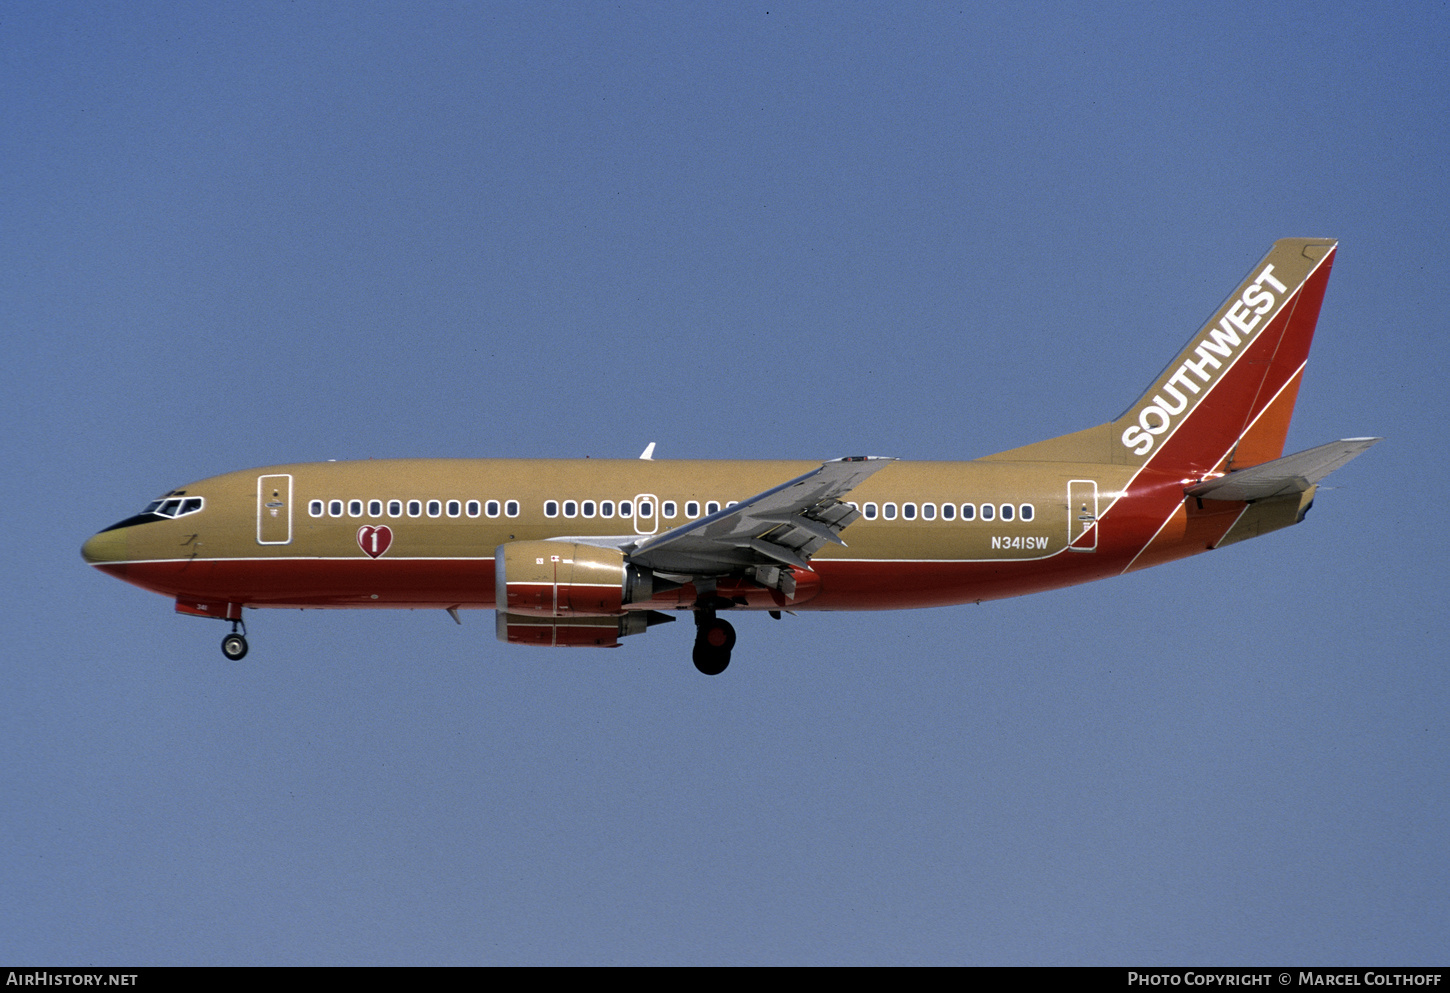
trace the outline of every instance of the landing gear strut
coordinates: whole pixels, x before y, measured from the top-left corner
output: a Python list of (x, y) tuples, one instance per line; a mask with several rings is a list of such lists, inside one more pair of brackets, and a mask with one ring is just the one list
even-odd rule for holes
[[(245, 635), (245, 625), (235, 619), (232, 623), (232, 632), (224, 638), (221, 645), (223, 654), (231, 661), (238, 661), (246, 655), (248, 650), (248, 645)], [(239, 624), (242, 629), (242, 633), (237, 632)]]
[(733, 626), (727, 621), (717, 618), (714, 609), (702, 608), (695, 611), (697, 631), (693, 652), (693, 660), (696, 667), (701, 673), (708, 675), (718, 675), (728, 666), (736, 637)]

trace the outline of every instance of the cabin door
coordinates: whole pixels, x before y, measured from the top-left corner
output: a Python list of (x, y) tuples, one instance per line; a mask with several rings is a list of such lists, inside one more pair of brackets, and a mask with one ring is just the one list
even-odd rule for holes
[(1068, 484), (1068, 534), (1069, 548), (1074, 551), (1085, 552), (1095, 552), (1097, 545), (1098, 493), (1097, 484), (1094, 480), (1071, 480)]
[(258, 544), (287, 544), (291, 542), (292, 488), (292, 476), (287, 474), (258, 476), (257, 538)]

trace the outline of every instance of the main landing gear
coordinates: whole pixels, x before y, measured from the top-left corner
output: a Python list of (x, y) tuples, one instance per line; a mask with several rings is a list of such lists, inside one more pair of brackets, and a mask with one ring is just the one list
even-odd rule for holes
[[(246, 655), (248, 650), (248, 644), (245, 634), (245, 625), (240, 621), (233, 620), (232, 624), (233, 628), (231, 633), (224, 637), (221, 646), (223, 654), (231, 661), (238, 661)], [(237, 632), (240, 624), (242, 632)]]
[(708, 675), (717, 675), (723, 672), (729, 664), (732, 650), (737, 639), (733, 626), (727, 621), (718, 618), (712, 606), (698, 607), (694, 612), (697, 630), (693, 653), (694, 664), (701, 673)]

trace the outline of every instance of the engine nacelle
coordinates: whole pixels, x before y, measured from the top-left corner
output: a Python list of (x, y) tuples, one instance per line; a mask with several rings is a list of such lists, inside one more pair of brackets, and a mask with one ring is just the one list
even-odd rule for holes
[(540, 615), (548, 617), (607, 616), (622, 614), (626, 603), (649, 600), (652, 590), (652, 573), (627, 565), (621, 550), (562, 541), (517, 541), (497, 546), (495, 564), (495, 601), (498, 611), (518, 615)]
[(675, 620), (671, 616), (652, 611), (631, 611), (618, 616), (592, 616), (550, 617), (537, 614), (516, 614), (498, 610), (496, 614), (496, 631), (498, 640), (508, 643), (550, 647), (618, 647), (620, 638), (644, 632), (652, 624)]

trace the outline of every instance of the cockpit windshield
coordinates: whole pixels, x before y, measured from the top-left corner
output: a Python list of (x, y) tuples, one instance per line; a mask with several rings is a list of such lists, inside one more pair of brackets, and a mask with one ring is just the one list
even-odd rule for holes
[(198, 513), (204, 509), (205, 501), (202, 496), (189, 496), (183, 491), (172, 491), (162, 497), (152, 501), (139, 513), (115, 524), (104, 530), (109, 531), (154, 522), (158, 520), (178, 518)]
[(175, 518), (199, 512), (204, 508), (204, 497), (165, 497), (153, 501), (142, 511), (141, 515), (153, 515), (166, 518)]

